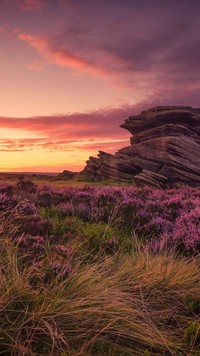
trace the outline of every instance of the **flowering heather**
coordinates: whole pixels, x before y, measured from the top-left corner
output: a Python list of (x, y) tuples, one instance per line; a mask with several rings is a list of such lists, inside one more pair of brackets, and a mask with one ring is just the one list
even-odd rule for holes
[(0, 211), (4, 211), (5, 209), (9, 208), (11, 204), (11, 200), (10, 199), (6, 194), (7, 193), (0, 193)]
[[(168, 246), (177, 246), (183, 250), (196, 251), (200, 249), (200, 188), (188, 188), (161, 190), (146, 188), (139, 189), (134, 187), (93, 187), (86, 186), (82, 188), (67, 187), (59, 189), (50, 186), (38, 187), (23, 181), (12, 188), (8, 186), (0, 186), (0, 210), (4, 211), (10, 207), (14, 208), (16, 206), (20, 216), (20, 233), (29, 234), (35, 236), (51, 236), (56, 230), (59, 236), (64, 236), (65, 228), (64, 219), (68, 217), (76, 217), (83, 221), (91, 223), (100, 223), (107, 224), (119, 230), (123, 230), (131, 233), (135, 233), (148, 243), (162, 246), (167, 243)], [(26, 189), (22, 195), (21, 191), (23, 183)], [(51, 216), (49, 208), (54, 210), (54, 216)], [(40, 214), (41, 209), (47, 213)], [(56, 213), (58, 216), (55, 223), (55, 217)]]
[(175, 222), (173, 233), (173, 240), (179, 242), (183, 245), (188, 249), (190, 249), (194, 250), (199, 248), (200, 246), (200, 206), (195, 207), (189, 211), (183, 211), (180, 215), (180, 216)]
[(53, 224), (50, 219), (43, 218), (41, 217), (37, 214), (33, 214), (33, 215), (24, 216), (24, 219), (19, 220), (21, 221), (20, 231), (23, 233), (28, 234), (32, 234), (33, 236), (40, 235), (48, 235), (52, 228)]
[(40, 254), (42, 253), (43, 254), (45, 250), (45, 238), (42, 236), (37, 235), (35, 236), (22, 234), (16, 238), (16, 241), (19, 247), (25, 251), (33, 254), (35, 253)]
[(72, 253), (72, 251), (69, 247), (68, 249), (65, 245), (59, 245), (59, 244), (55, 246), (55, 249), (60, 253), (65, 256), (70, 257)]
[(60, 278), (64, 278), (67, 277), (72, 270), (72, 267), (69, 263), (63, 264), (61, 262), (58, 261), (50, 263), (49, 268), (50, 266), (51, 272), (52, 273)]
[(21, 213), (25, 215), (33, 215), (37, 214), (38, 209), (37, 208), (34, 204), (27, 200), (23, 200), (25, 201), (21, 201), (18, 206), (18, 211)]
[(74, 208), (72, 203), (71, 202), (67, 202), (65, 203), (61, 203), (56, 206), (58, 212), (62, 214), (64, 216), (73, 216), (74, 214)]
[(7, 196), (13, 196), (15, 189), (13, 185), (6, 185), (6, 186), (1, 183), (0, 188), (0, 193), (6, 193)]

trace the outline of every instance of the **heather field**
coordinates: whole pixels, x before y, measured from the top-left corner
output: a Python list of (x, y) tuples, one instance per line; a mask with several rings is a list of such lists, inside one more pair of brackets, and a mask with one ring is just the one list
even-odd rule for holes
[(42, 186), (25, 179), (21, 180), (7, 184), (2, 182), (0, 186), (0, 275), (0, 355), (50, 355), (54, 356), (81, 355), (114, 355), (119, 356), (138, 355), (142, 356), (159, 355), (200, 355), (200, 188), (185, 188), (165, 190), (155, 190), (148, 188), (97, 186), (68, 187), (58, 188), (51, 185)]

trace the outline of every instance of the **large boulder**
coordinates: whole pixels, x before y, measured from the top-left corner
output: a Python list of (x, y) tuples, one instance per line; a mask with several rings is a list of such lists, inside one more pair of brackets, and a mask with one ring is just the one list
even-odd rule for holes
[(176, 186), (181, 184), (193, 186), (200, 184), (200, 109), (195, 109), (189, 106), (160, 106), (142, 112), (139, 115), (131, 116), (120, 126), (126, 129), (133, 135), (131, 138), (131, 145), (121, 149), (113, 155), (100, 151), (97, 158), (92, 157), (86, 162), (86, 166), (80, 174), (90, 180), (98, 180), (110, 179), (116, 181), (129, 181), (140, 182), (140, 184), (149, 184), (156, 187), (171, 186)]

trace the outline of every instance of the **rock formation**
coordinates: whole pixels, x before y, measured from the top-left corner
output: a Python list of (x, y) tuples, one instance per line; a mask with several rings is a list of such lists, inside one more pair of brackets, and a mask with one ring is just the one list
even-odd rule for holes
[(77, 177), (78, 173), (77, 172), (73, 172), (69, 170), (64, 170), (63, 172), (58, 174), (57, 177), (57, 179), (61, 179), (72, 180)]
[(138, 115), (129, 117), (120, 127), (127, 129), (133, 136), (131, 138), (131, 145), (121, 149), (114, 155), (100, 151), (97, 158), (92, 157), (86, 162), (86, 166), (79, 176), (85, 177), (90, 180), (99, 180), (110, 179), (116, 181), (134, 181), (143, 184), (149, 184), (156, 187), (173, 186), (181, 184), (194, 186), (200, 184), (200, 109), (195, 109), (189, 106), (159, 106), (142, 112)]

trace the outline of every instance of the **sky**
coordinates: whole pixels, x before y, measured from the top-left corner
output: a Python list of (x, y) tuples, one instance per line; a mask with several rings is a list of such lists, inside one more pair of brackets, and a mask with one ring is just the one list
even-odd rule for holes
[(81, 170), (89, 156), (96, 156), (99, 150), (113, 153), (121, 148), (129, 145), (130, 133), (118, 127), (128, 116), (136, 114), (143, 110), (160, 105), (189, 105), (200, 108), (200, 0), (11, 0), (0, 0), (1, 9), (0, 14), (0, 171), (60, 172), (66, 169), (77, 171)]

